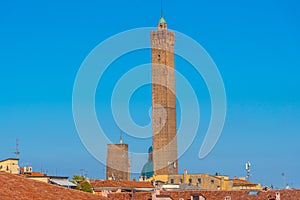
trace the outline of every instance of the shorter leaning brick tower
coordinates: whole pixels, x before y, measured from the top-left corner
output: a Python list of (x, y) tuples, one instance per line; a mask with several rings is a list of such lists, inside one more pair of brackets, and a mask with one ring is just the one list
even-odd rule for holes
[(122, 142), (122, 138), (120, 138), (120, 143), (118, 144), (108, 144), (107, 147), (107, 153), (106, 174), (106, 179), (119, 180), (130, 180), (130, 165), (128, 153), (128, 144), (123, 144)]

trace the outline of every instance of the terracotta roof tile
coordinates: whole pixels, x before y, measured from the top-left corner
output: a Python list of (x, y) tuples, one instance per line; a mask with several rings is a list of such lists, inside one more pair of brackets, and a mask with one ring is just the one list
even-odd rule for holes
[[(258, 196), (249, 196), (249, 191), (200, 191), (202, 192), (196, 191), (165, 191), (160, 193), (160, 196), (170, 197), (175, 200), (180, 200), (178, 199), (182, 198), (186, 200), (190, 200), (192, 195), (198, 195), (198, 196), (202, 195), (208, 200), (224, 200), (226, 196), (230, 196), (232, 200), (268, 200), (274, 198), (275, 200), (276, 192), (280, 193), (281, 200), (300, 200), (300, 190), (271, 190), (267, 192), (259, 191)], [(142, 192), (130, 193), (117, 193), (109, 194), (108, 197), (111, 200), (131, 200), (132, 194), (135, 200), (147, 200), (151, 199), (151, 193)]]
[(152, 194), (149, 192), (143, 192), (131, 193), (125, 192), (127, 193), (117, 193), (109, 194), (108, 196), (109, 200), (132, 200), (130, 199), (139, 200), (147, 200), (152, 199)]
[(233, 186), (254, 186), (258, 184), (255, 184), (255, 183), (244, 180), (238, 179), (232, 179), (233, 183)]
[(275, 198), (277, 192), (281, 193), (280, 194), (281, 200), (300, 200), (300, 190), (271, 190), (266, 192), (260, 191), (257, 196), (250, 196), (248, 195), (249, 191), (245, 191), (243, 190), (241, 191), (200, 191), (202, 192), (196, 191), (187, 191), (161, 192), (161, 194), (165, 194), (170, 195), (172, 199), (177, 200), (181, 198), (188, 199), (190, 199), (192, 194), (199, 194), (199, 193), (205, 197), (206, 197), (206, 200), (221, 200), (225, 199), (226, 196), (230, 196), (232, 200), (269, 200), (269, 196)]
[(3, 172), (0, 172), (0, 200), (12, 200), (10, 199), (18, 200), (33, 200), (31, 199), (38, 200), (70, 200), (104, 200), (108, 198), (106, 198), (97, 196), (92, 194), (79, 191), (49, 184), (25, 178), (21, 175), (15, 175)]
[(147, 182), (133, 181), (129, 181), (119, 180), (115, 181), (111, 180), (91, 180), (90, 182), (91, 186), (95, 188), (96, 187), (118, 187), (123, 188), (121, 187), (132, 188), (154, 188), (154, 187), (151, 182)]
[(29, 176), (34, 177), (41, 177), (45, 176), (45, 174), (38, 172), (31, 172), (29, 175)]

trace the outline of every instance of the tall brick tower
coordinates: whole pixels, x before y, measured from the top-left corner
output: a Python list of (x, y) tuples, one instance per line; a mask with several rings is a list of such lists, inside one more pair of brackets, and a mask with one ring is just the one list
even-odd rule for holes
[(176, 127), (176, 99), (175, 88), (174, 65), (174, 53), (175, 33), (171, 31), (167, 30), (167, 23), (162, 16), (159, 22), (157, 31), (151, 31), (152, 55), (152, 118), (153, 140), (153, 151), (154, 175), (178, 174), (177, 146)]

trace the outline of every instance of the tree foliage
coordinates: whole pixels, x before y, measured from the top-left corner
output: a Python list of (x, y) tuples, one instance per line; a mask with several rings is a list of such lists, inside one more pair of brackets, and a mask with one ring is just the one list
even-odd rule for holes
[(85, 181), (81, 183), (81, 189), (82, 191), (92, 193), (93, 191), (91, 186), (89, 182), (87, 181)]
[(74, 175), (71, 181), (77, 184), (78, 184), (86, 180), (83, 176), (78, 175)]
[(80, 190), (85, 192), (89, 192), (92, 193), (93, 191), (91, 186), (89, 182), (85, 177), (78, 175), (74, 175), (71, 181), (76, 184), (77, 184), (77, 187), (74, 189)]

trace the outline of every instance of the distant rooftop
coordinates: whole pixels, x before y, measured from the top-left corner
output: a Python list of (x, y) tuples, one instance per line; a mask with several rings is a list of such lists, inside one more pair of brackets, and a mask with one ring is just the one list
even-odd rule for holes
[(1, 200), (22, 199), (34, 199), (38, 200), (45, 199), (62, 199), (83, 200), (81, 199), (90, 200), (103, 200), (108, 198), (97, 196), (92, 194), (62, 187), (42, 182), (25, 178), (21, 175), (15, 175), (3, 172), (0, 172), (0, 194)]

